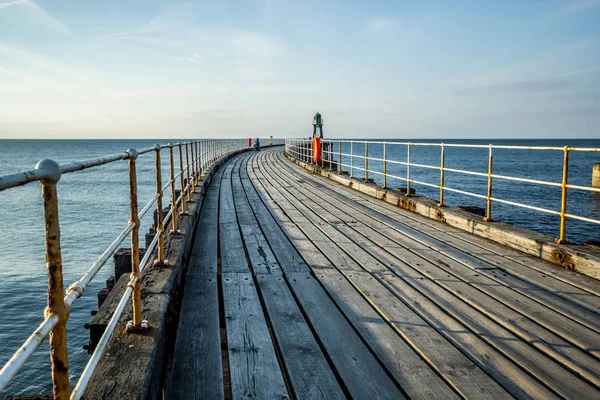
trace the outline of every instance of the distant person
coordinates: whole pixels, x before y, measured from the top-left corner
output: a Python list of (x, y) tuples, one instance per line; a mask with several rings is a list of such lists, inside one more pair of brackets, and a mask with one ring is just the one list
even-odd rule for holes
[(256, 138), (254, 145), (254, 149), (257, 151), (259, 151), (260, 146), (260, 142), (259, 138)]

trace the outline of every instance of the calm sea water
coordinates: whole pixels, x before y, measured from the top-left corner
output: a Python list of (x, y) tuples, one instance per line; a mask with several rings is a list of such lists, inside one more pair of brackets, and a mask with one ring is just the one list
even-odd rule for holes
[[(44, 253), (44, 223), (40, 184), (33, 183), (19, 188), (0, 192), (0, 229), (4, 234), (0, 240), (0, 338), (0, 365), (4, 364), (43, 319), (43, 311), (46, 301), (46, 277)], [(101, 167), (66, 175), (58, 183), (64, 269), (66, 285), (78, 279), (126, 225), (129, 217), (127, 163), (122, 161)], [(51, 158), (60, 163), (120, 152), (130, 147), (141, 148), (151, 146), (156, 140), (88, 140), (76, 141), (0, 140), (0, 175), (32, 168), (40, 159)], [(96, 295), (114, 269), (109, 262), (72, 308), (68, 328), (70, 372), (74, 384), (89, 358), (83, 347), (88, 341), (90, 333), (82, 327), (91, 320), (90, 311), (97, 309)], [(494, 155), (494, 173), (559, 182), (562, 175), (562, 153), (497, 150)], [(37, 394), (51, 392), (48, 347), (46, 341), (10, 385), (7, 394)], [(560, 206), (560, 189), (496, 181), (494, 185), (494, 197), (557, 210)], [(493, 218), (555, 236), (558, 232), (558, 217), (494, 203)], [(487, 172), (487, 149), (448, 149), (446, 153), (446, 167)], [(590, 185), (593, 164), (600, 162), (600, 154), (571, 154), (569, 181), (574, 184)], [(595, 193), (570, 191), (568, 212), (600, 219), (600, 196)], [(139, 202), (144, 205), (154, 194), (154, 159), (152, 154), (140, 157), (138, 162)], [(600, 140), (498, 140), (491, 143), (512, 145), (600, 147)], [(446, 184), (451, 187), (485, 195), (487, 184), (486, 178), (468, 177), (458, 174), (446, 173)], [(573, 241), (600, 240), (600, 229), (590, 224), (568, 221), (568, 239)], [(439, 163), (439, 149), (424, 147), (412, 147), (411, 162), (435, 165)], [(485, 206), (484, 200), (446, 192), (446, 204)], [(437, 171), (412, 167), (411, 174), (412, 179), (437, 184), (440, 175)], [(407, 149), (403, 146), (388, 146), (388, 159), (404, 161)], [(418, 194), (438, 199), (438, 189), (414, 184)], [(388, 164), (388, 174), (406, 176), (405, 167)], [(369, 146), (370, 156), (382, 157), (382, 149), (378, 146)], [(486, 144), (491, 141), (455, 140), (444, 142)], [(405, 186), (404, 182), (389, 179), (388, 186)], [(356, 144), (354, 154), (364, 154), (364, 148)], [(148, 231), (149, 221), (148, 217), (142, 227), (143, 232)], [(373, 160), (369, 169), (382, 169)], [(163, 169), (167, 171), (167, 157), (163, 157)], [(362, 166), (362, 160), (354, 159), (355, 165)], [(355, 176), (363, 176), (360, 170), (354, 170)], [(378, 176), (372, 176), (379, 184), (383, 180)], [(350, 164), (350, 158), (344, 158), (344, 164)]]

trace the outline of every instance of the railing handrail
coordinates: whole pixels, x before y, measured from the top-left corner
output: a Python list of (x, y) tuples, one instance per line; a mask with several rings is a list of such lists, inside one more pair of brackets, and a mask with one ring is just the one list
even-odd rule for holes
[[(147, 321), (141, 319), (140, 289), (141, 273), (157, 248), (156, 265), (165, 265), (163, 237), (169, 221), (172, 227), (171, 233), (177, 233), (178, 208), (181, 203), (181, 214), (185, 213), (185, 204), (208, 169), (221, 158), (231, 153), (248, 147), (245, 139), (202, 139), (169, 144), (157, 145), (139, 150), (131, 149), (121, 153), (112, 154), (101, 157), (59, 164), (49, 160), (39, 161), (35, 169), (0, 175), (0, 192), (37, 181), (42, 185), (46, 223), (46, 251), (49, 280), (48, 306), (43, 321), (0, 370), (0, 398), (8, 384), (51, 331), (55, 332), (50, 340), (54, 399), (77, 399), (81, 397), (97, 363), (129, 297), (133, 294), (134, 321), (128, 324), (128, 330), (135, 332), (142, 330), (147, 326)], [(58, 217), (57, 183), (62, 175), (95, 167), (122, 160), (129, 160), (130, 200), (131, 218), (127, 226), (113, 241), (85, 273), (65, 290), (63, 289), (62, 260), (60, 249), (60, 227)], [(70, 306), (82, 295), (88, 285), (128, 236), (132, 237), (132, 273), (126, 290), (117, 309), (72, 393), (70, 389), (67, 367), (66, 326)], [(156, 152), (156, 193), (144, 207), (138, 212), (136, 159), (140, 155)], [(139, 222), (156, 203), (158, 224), (145, 256), (139, 261)], [(160, 155), (163, 149), (169, 149), (170, 165), (170, 178), (166, 184), (162, 185)], [(163, 219), (162, 201), (163, 192), (171, 186), (171, 208)], [(173, 148), (179, 148), (179, 172), (175, 172)], [(175, 199), (177, 179), (180, 179), (180, 195)]]
[[(371, 140), (332, 139), (321, 139), (325, 142), (340, 143), (358, 143), (363, 144), (367, 143), (372, 144), (401, 145), (437, 147), (451, 147), (474, 148), (489, 149), (490, 145), (494, 149), (505, 149), (528, 150), (562, 151), (563, 151), (565, 147), (539, 146), (526, 146), (483, 144), (464, 144), (456, 143), (434, 142), (405, 142), (393, 141)], [(569, 146), (570, 151), (589, 152), (600, 152), (600, 148), (572, 147)], [(305, 142), (309, 142), (313, 139), (295, 139), (285, 139), (286, 141), (291, 140), (296, 140)]]
[[(369, 172), (383, 177), (383, 188), (387, 187), (387, 178), (397, 179), (406, 182), (406, 196), (410, 196), (410, 184), (413, 183), (440, 189), (438, 206), (444, 206), (444, 190), (486, 200), (486, 212), (485, 221), (492, 221), (492, 201), (522, 208), (560, 216), (560, 232), (556, 242), (561, 243), (566, 243), (566, 222), (568, 218), (596, 224), (600, 224), (600, 220), (567, 213), (567, 197), (568, 189), (580, 190), (600, 193), (600, 188), (595, 187), (569, 184), (568, 179), (569, 153), (576, 152), (600, 152), (600, 148), (572, 147), (524, 146), (445, 143), (387, 141), (374, 140), (321, 139), (321, 167), (324, 168), (326, 160), (331, 170), (332, 165), (336, 165), (339, 173), (343, 167), (348, 167), (351, 178), (354, 170), (365, 171), (365, 181), (369, 181)], [(543, 180), (501, 175), (493, 172), (493, 151), (496, 149), (526, 150), (541, 151), (559, 151), (563, 153), (562, 182), (552, 182)], [(561, 188), (561, 202), (560, 211), (553, 210), (498, 198), (493, 196), (493, 180), (502, 180), (527, 183), (531, 184)], [(445, 167), (445, 148), (476, 148), (488, 150), (488, 165), (487, 172), (473, 171)], [(487, 193), (483, 195), (445, 186), (444, 172), (450, 172), (487, 178)], [(433, 165), (411, 162), (409, 149), (414, 146), (422, 146), (437, 147), (441, 149), (439, 165)], [(291, 156), (307, 162), (312, 162), (311, 139), (286, 139), (286, 152)], [(439, 183), (434, 184), (413, 179), (410, 175), (410, 167), (440, 170), (440, 176)], [(398, 146), (405, 146), (407, 150), (405, 161), (387, 159), (387, 147), (391, 145)], [(405, 177), (389, 174), (387, 168), (387, 163), (406, 166), (407, 173)], [(383, 158), (368, 156), (369, 145), (383, 145)], [(376, 161), (383, 163), (383, 171), (369, 170), (369, 160)], [(354, 153), (354, 144), (364, 145), (364, 155)], [(342, 144), (350, 144), (350, 153), (343, 153)], [(364, 160), (363, 167), (354, 164), (354, 159)], [(350, 157), (350, 164), (343, 164), (343, 157)], [(336, 144), (339, 151), (332, 151)]]

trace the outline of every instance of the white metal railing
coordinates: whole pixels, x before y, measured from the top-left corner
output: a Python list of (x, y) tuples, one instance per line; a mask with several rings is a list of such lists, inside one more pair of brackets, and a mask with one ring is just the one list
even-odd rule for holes
[[(557, 243), (565, 243), (566, 227), (566, 219), (572, 219), (600, 225), (599, 219), (567, 213), (567, 195), (569, 189), (600, 193), (600, 188), (568, 184), (569, 154), (575, 152), (600, 152), (600, 148), (552, 147), (461, 144), (426, 143), (376, 141), (332, 140), (321, 139), (318, 145), (312, 139), (286, 139), (285, 152), (298, 160), (313, 164), (313, 146), (320, 146), (320, 162), (322, 169), (327, 164), (330, 170), (335, 167), (340, 174), (345, 166), (352, 178), (355, 170), (363, 171), (365, 181), (369, 181), (369, 173), (383, 177), (383, 187), (386, 188), (388, 179), (392, 178), (406, 183), (406, 195), (410, 197), (411, 183), (439, 189), (438, 205), (444, 206), (444, 194), (446, 191), (486, 200), (485, 221), (492, 221), (492, 203), (494, 202), (559, 216), (560, 220), (560, 231)], [(505, 149), (531, 151), (542, 151), (563, 152), (562, 182), (555, 182), (495, 174), (493, 170), (493, 157), (495, 149)], [(495, 179), (561, 188), (561, 201), (559, 210), (554, 210), (499, 198), (493, 196), (493, 183)], [(446, 148), (476, 148), (488, 150), (486, 173), (445, 167)], [(474, 193), (445, 185), (445, 172), (450, 172), (472, 176), (487, 178), (487, 192), (483, 194)], [(420, 146), (427, 147), (436, 147), (440, 149), (439, 164), (433, 165), (418, 163), (411, 159), (411, 148)], [(440, 174), (437, 182), (426, 182), (417, 180), (411, 177), (411, 168), (438, 170)], [(389, 149), (393, 146), (406, 148), (406, 157), (402, 160), (388, 157)], [(405, 166), (406, 176), (390, 174), (387, 170), (388, 164)], [(369, 146), (382, 146), (382, 157), (369, 156)], [(382, 170), (369, 169), (369, 161), (376, 161), (382, 164)], [(358, 154), (354, 151), (358, 144), (364, 148), (364, 153)], [(343, 162), (344, 158), (349, 159), (349, 164)], [(355, 164), (357, 158), (362, 165)]]
[[(43, 321), (0, 370), (0, 398), (4, 398), (4, 389), (49, 334), (54, 399), (80, 399), (113, 331), (129, 299), (133, 294), (133, 320), (128, 323), (126, 331), (134, 333), (145, 330), (148, 326), (148, 321), (142, 319), (140, 284), (142, 271), (147, 265), (151, 256), (155, 256), (154, 267), (165, 266), (168, 262), (164, 257), (164, 239), (169, 221), (171, 228), (168, 234), (178, 234), (177, 219), (179, 214), (186, 214), (186, 203), (207, 171), (219, 159), (238, 150), (248, 148), (247, 139), (223, 139), (219, 140), (196, 140), (174, 144), (158, 145), (140, 150), (130, 149), (122, 153), (59, 165), (51, 160), (42, 160), (31, 170), (0, 176), (0, 192), (35, 181), (41, 182), (44, 204), (46, 231), (46, 255), (48, 274), (48, 303)], [(127, 159), (129, 166), (130, 200), (130, 221), (124, 229), (84, 274), (64, 291), (57, 192), (57, 183), (62, 175)], [(70, 306), (82, 295), (88, 285), (128, 236), (131, 238), (131, 256), (132, 272), (125, 292), (72, 393), (71, 393), (68, 371), (68, 358), (66, 340), (66, 323), (69, 317)], [(155, 156), (156, 193), (142, 209), (138, 211), (137, 194), (138, 190), (136, 166), (138, 156), (154, 152)], [(143, 258), (139, 258), (139, 235), (140, 221), (156, 203), (157, 222), (154, 236)], [(162, 185), (161, 154), (162, 150), (168, 150), (170, 170), (168, 183)], [(171, 205), (168, 214), (163, 217), (162, 199), (164, 191), (171, 189)], [(175, 171), (174, 149), (178, 149), (179, 169)], [(176, 185), (179, 178), (180, 195), (176, 197)]]

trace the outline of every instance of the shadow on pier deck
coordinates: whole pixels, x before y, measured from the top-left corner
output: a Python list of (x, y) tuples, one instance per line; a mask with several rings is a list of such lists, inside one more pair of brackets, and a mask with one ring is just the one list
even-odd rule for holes
[(171, 399), (254, 398), (354, 398), (365, 399), (404, 398), (600, 398), (600, 282), (391, 205), (307, 172), (284, 159), (280, 149), (238, 155), (218, 171), (206, 195), (187, 276), (167, 394)]

